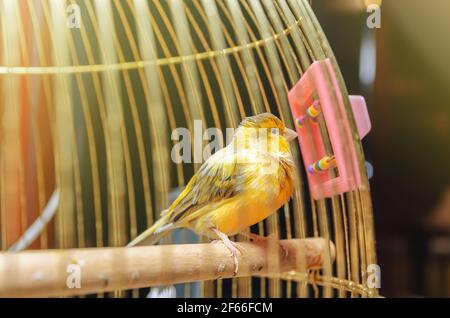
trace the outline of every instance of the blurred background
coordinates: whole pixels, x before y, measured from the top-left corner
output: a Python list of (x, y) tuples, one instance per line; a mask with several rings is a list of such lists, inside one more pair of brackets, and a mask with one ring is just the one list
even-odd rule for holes
[[(374, 167), (374, 173), (371, 183), (376, 232), (378, 260), (382, 275), (381, 294), (388, 297), (450, 297), (450, 165), (448, 161), (450, 154), (450, 64), (447, 59), (450, 54), (450, 1), (396, 0), (370, 1), (356, 0), (312, 0), (311, 4), (335, 53), (350, 94), (363, 94), (367, 99), (374, 129), (363, 142), (366, 158)], [(366, 23), (372, 12), (366, 12), (367, 3), (381, 3), (381, 28), (369, 29)]]

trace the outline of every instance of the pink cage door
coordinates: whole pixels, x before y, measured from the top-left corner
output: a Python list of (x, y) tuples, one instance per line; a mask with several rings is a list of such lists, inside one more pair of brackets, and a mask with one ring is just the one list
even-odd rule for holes
[[(310, 189), (313, 198), (317, 200), (353, 190), (361, 186), (361, 176), (349, 122), (345, 108), (343, 98), (338, 85), (337, 79), (330, 60), (315, 61), (308, 69), (299, 81), (289, 93), (289, 101), (297, 132), (302, 155), (307, 172)], [(364, 98), (360, 96), (349, 96), (360, 139), (366, 136), (372, 127)], [(332, 153), (326, 153), (322, 134), (325, 130), (328, 135), (331, 143)]]

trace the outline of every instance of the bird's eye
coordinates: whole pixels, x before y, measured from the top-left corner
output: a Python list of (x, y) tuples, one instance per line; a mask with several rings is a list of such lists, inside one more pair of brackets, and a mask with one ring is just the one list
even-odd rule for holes
[(277, 128), (271, 128), (271, 134), (276, 135), (280, 134), (279, 133), (279, 129)]

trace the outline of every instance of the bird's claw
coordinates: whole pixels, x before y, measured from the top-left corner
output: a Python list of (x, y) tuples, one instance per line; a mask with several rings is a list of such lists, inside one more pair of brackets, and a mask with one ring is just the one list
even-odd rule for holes
[(229, 241), (229, 244), (228, 244), (224, 242), (224, 244), (229, 250), (233, 259), (234, 267), (233, 276), (236, 276), (238, 272), (239, 266), (238, 255), (242, 255), (242, 250), (241, 252), (242, 247), (238, 245), (238, 244), (231, 241)]
[(242, 246), (240, 246), (236, 243), (231, 241), (228, 237), (228, 236), (221, 232), (216, 229), (212, 229), (217, 235), (220, 239), (220, 240), (213, 241), (212, 243), (221, 242), (225, 245), (230, 252), (233, 259), (234, 267), (233, 276), (236, 276), (239, 268), (238, 254), (242, 255), (244, 250)]

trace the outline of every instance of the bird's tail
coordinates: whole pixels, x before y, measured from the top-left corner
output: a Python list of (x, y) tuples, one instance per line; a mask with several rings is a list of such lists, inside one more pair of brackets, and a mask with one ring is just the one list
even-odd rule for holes
[(174, 223), (168, 223), (169, 219), (169, 214), (164, 214), (159, 220), (155, 222), (152, 226), (142, 233), (128, 244), (127, 247), (130, 247), (142, 245), (152, 245), (156, 244), (165, 236), (175, 229)]

